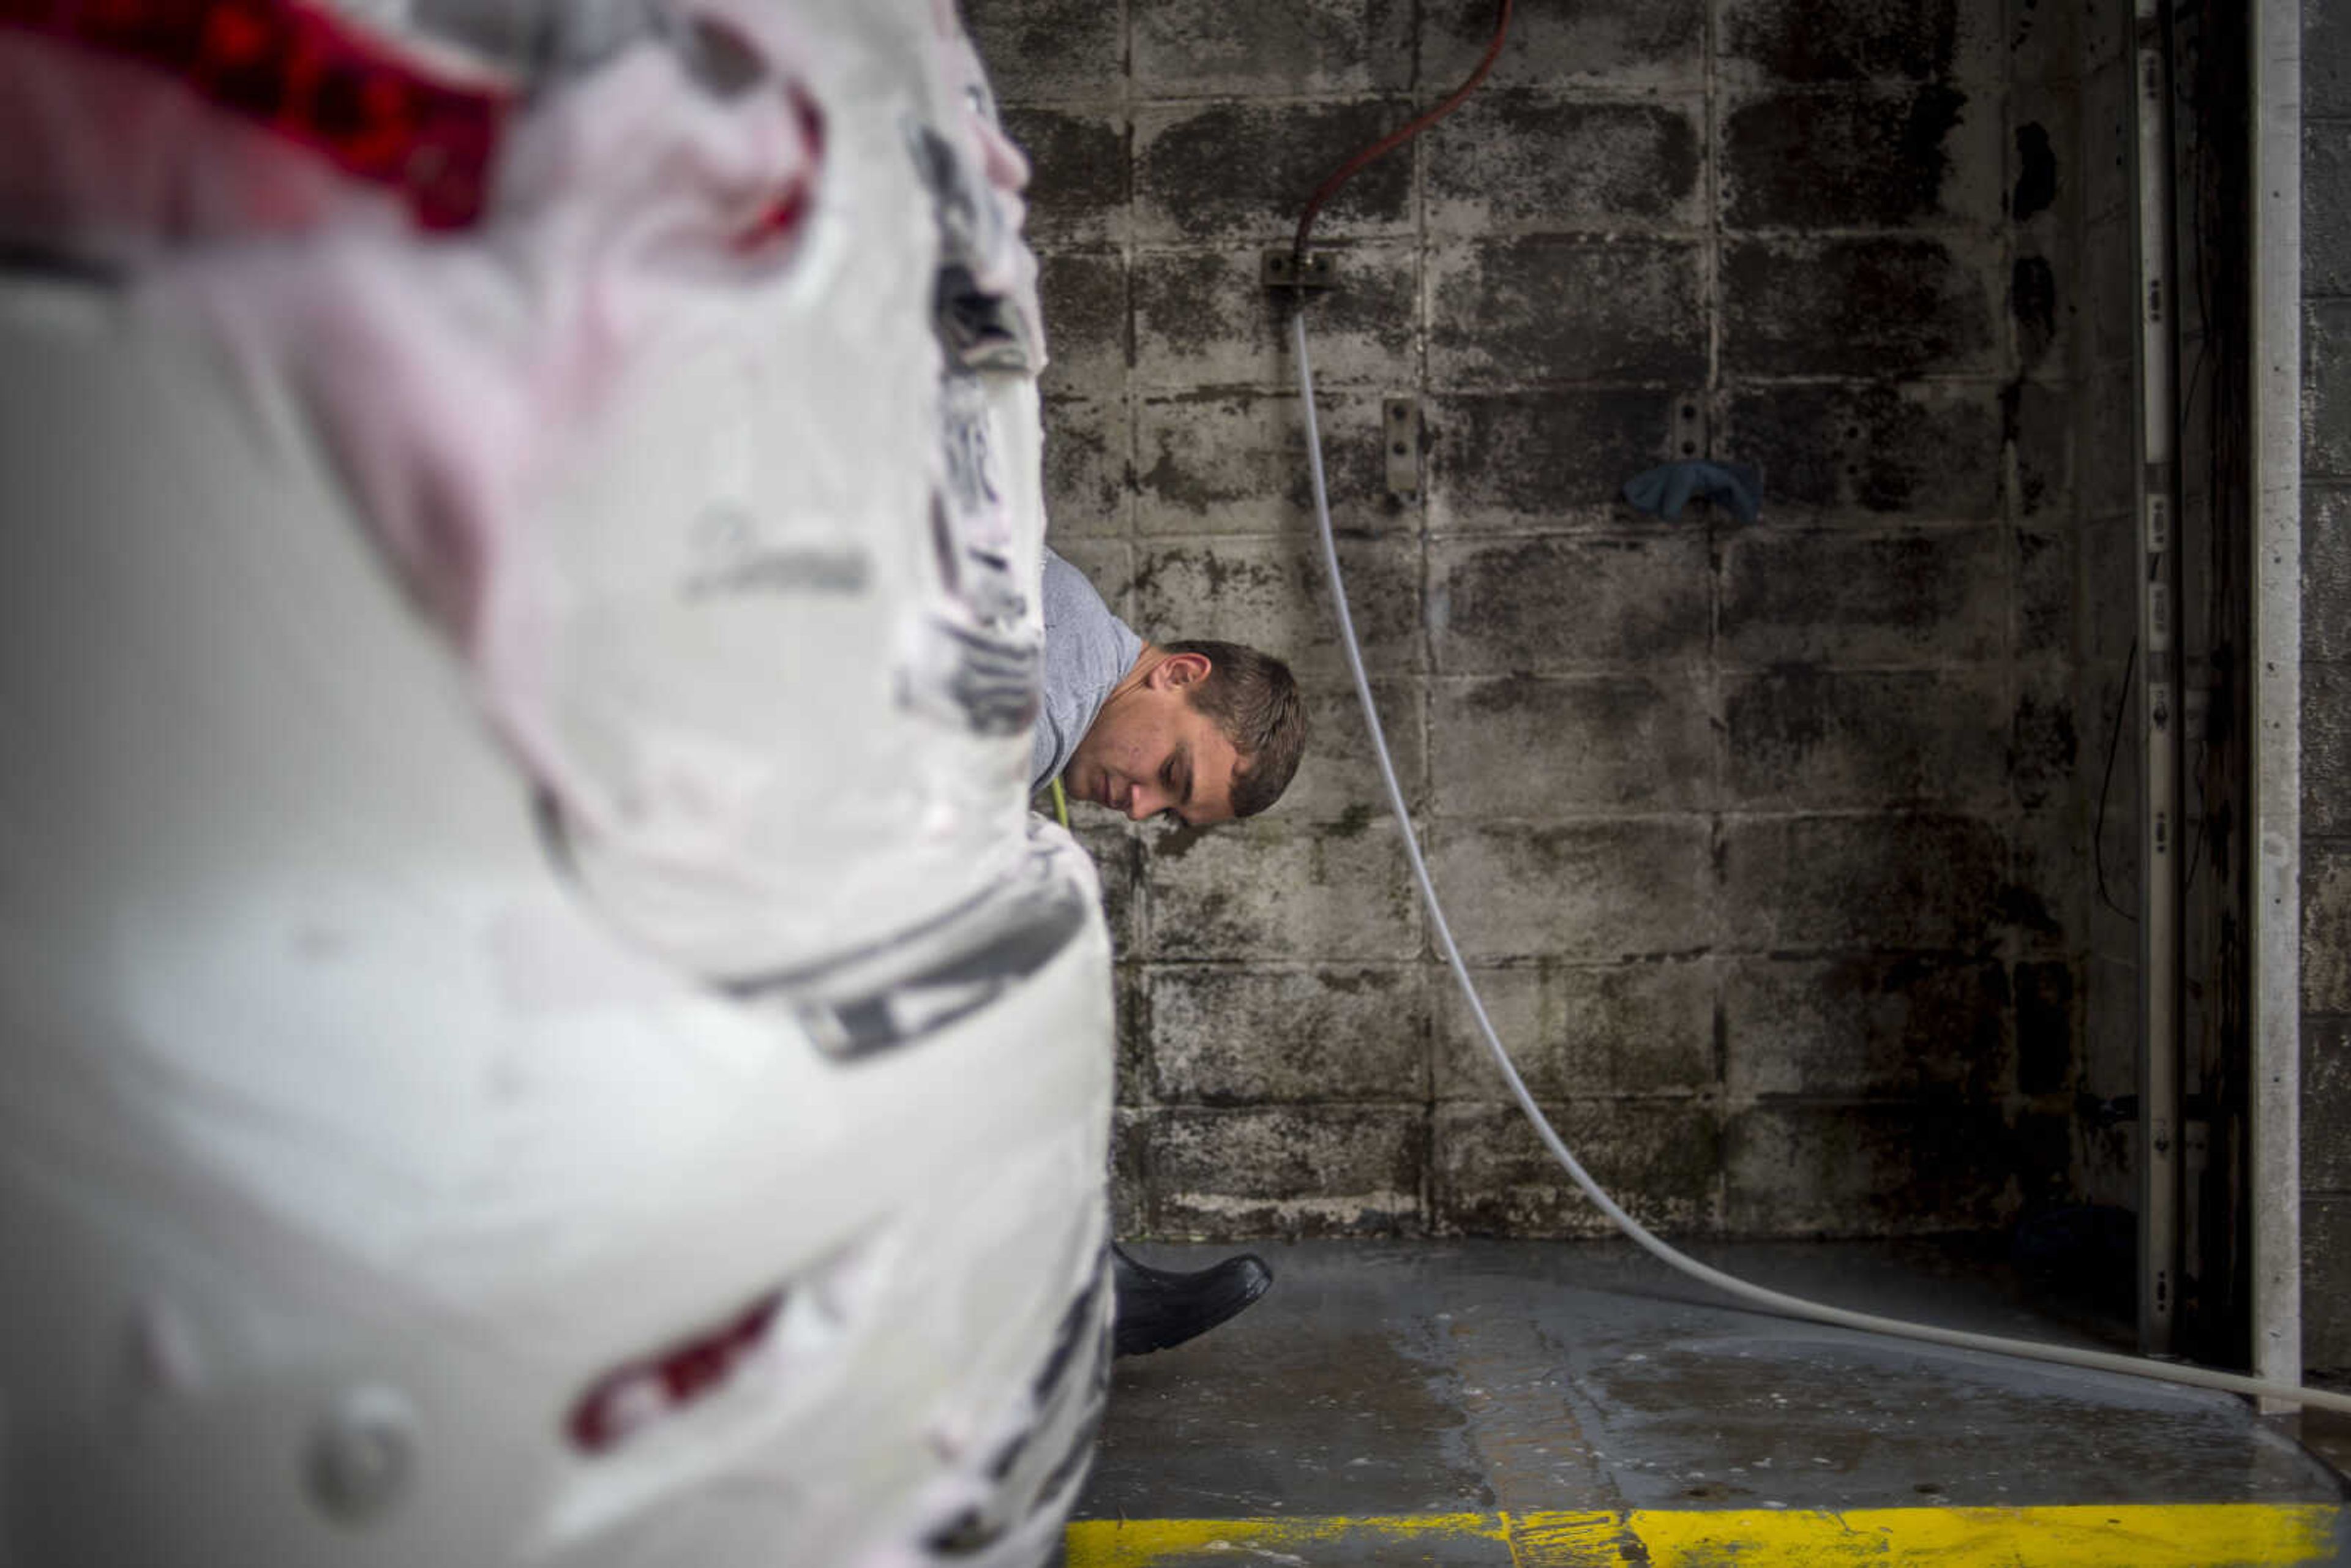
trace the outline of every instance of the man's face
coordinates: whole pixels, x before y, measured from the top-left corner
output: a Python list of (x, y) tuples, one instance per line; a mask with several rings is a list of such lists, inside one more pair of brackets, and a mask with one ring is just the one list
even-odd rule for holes
[(1169, 810), (1189, 824), (1203, 825), (1231, 819), (1231, 783), (1239, 760), (1235, 747), (1212, 720), (1193, 707), (1187, 692), (1209, 673), (1209, 661), (1196, 652), (1170, 654), (1134, 685), (1113, 693), (1078, 745), (1062, 774), (1070, 796), (1107, 807), (1137, 821)]

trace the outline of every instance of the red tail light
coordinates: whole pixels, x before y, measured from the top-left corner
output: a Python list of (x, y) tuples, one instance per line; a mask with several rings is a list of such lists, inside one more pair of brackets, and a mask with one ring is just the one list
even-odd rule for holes
[(786, 1293), (779, 1289), (759, 1299), (739, 1314), (707, 1333), (615, 1370), (597, 1382), (575, 1406), (567, 1426), (574, 1444), (591, 1453), (604, 1451), (642, 1428), (691, 1405), (723, 1386), (765, 1339), (781, 1311)]

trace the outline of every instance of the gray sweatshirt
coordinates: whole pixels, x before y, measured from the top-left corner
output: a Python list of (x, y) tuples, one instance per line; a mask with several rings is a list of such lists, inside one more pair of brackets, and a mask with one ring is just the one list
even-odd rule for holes
[(1110, 692), (1132, 667), (1144, 648), (1143, 640), (1112, 612), (1084, 576), (1049, 548), (1045, 549), (1041, 592), (1044, 631), (1043, 702), (1032, 739), (1031, 789), (1040, 789), (1062, 771)]

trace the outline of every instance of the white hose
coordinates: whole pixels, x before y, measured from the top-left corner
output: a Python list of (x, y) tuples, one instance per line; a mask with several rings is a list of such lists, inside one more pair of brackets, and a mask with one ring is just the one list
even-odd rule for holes
[(2015, 1356), (2351, 1412), (2351, 1396), (2136, 1356), (1959, 1331), (1837, 1308), (1751, 1284), (1684, 1255), (1640, 1225), (1590, 1176), (1534, 1101), (1499, 1038), (1454, 940), (1428, 873), (1386, 745), (1353, 625), (1333, 538), (1301, 301), (1293, 311), (1293, 334), (1320, 540), (1342, 642), (1384, 784), (1419, 890), (1437, 936), (1485, 1042), (1519, 1103), (1547, 1147), (1589, 1199), (1632, 1239), (1664, 1263), (1732, 1296), (1781, 1314), (1970, 1350)]

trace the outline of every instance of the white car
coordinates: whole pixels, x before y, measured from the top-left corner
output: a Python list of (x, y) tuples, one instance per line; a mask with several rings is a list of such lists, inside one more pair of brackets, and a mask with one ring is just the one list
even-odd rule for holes
[(263, 37), (174, 28), (190, 8), (158, 0), (0, 24), (0, 91), (26, 131), (0, 152), (0, 1564), (1030, 1564), (1046, 1560), (1085, 1469), (1106, 1377), (1110, 959), (1092, 866), (1065, 833), (1029, 814), (1024, 782), (1040, 635), (1036, 308), (1009, 152), (954, 19), (926, 0), (538, 7), (242, 5)]

